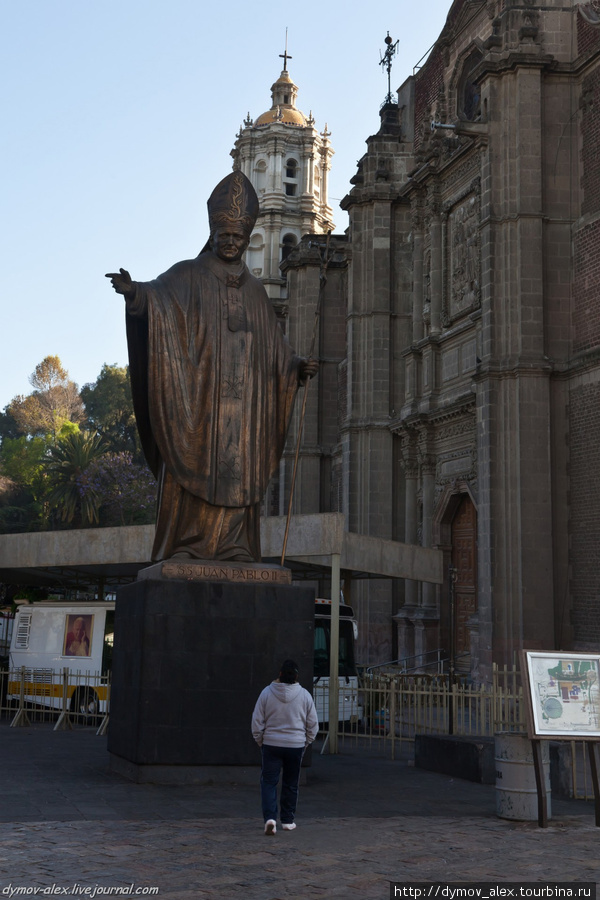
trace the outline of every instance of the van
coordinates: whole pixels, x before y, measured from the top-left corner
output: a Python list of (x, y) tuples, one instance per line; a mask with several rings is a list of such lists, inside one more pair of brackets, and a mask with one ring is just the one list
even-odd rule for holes
[(15, 617), (9, 655), (10, 670), (7, 695), (8, 700), (25, 702), (78, 714), (85, 717), (93, 717), (106, 713), (114, 634), (114, 601), (97, 601), (78, 603), (45, 601), (20, 606)]

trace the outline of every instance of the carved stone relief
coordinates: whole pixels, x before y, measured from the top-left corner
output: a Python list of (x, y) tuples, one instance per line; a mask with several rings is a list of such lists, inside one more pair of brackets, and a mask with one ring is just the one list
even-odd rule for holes
[(437, 449), (436, 460), (436, 508), (439, 499), (446, 488), (458, 480), (469, 483), (475, 491), (477, 479), (477, 456), (475, 411), (473, 405), (451, 416), (442, 418), (437, 421), (435, 431), (435, 440)]
[(437, 438), (440, 443), (454, 439), (454, 438), (467, 436), (472, 437), (475, 441), (475, 424), (473, 415), (466, 418), (462, 418), (450, 421), (440, 426), (437, 432)]
[[(451, 167), (443, 181), (442, 186), (444, 196), (449, 196), (448, 200), (444, 202), (443, 209), (448, 212), (455, 205), (468, 194), (472, 192), (478, 193), (481, 167), (481, 157), (479, 152), (473, 152), (459, 164)], [(463, 188), (457, 191), (457, 185), (463, 185)]]
[(454, 451), (440, 454), (437, 461), (436, 484), (443, 486), (452, 482), (459, 477), (467, 481), (471, 481), (475, 479), (477, 474), (477, 456), (475, 447), (471, 446), (461, 448)]
[(447, 307), (447, 320), (451, 321), (464, 314), (477, 308), (480, 304), (480, 249), (479, 234), (480, 214), (478, 197), (473, 194), (457, 205), (448, 216), (448, 265), (449, 269)]
[(425, 323), (429, 323), (431, 310), (431, 249), (427, 248), (424, 253), (423, 262), (423, 319)]
[(419, 465), (417, 451), (416, 437), (412, 429), (402, 429), (400, 433), (401, 445), (401, 463), (407, 478), (417, 478), (419, 473)]
[(435, 475), (434, 498), (434, 509), (438, 509), (439, 502), (446, 495), (448, 486), (458, 483), (469, 484), (471, 493), (476, 497), (478, 471), (475, 410), (473, 403), (448, 415), (441, 416), (434, 421), (421, 422), (412, 426), (401, 425), (396, 431), (401, 440), (401, 463), (407, 478), (418, 478), (416, 506), (419, 536), (420, 541), (422, 533), (423, 476), (428, 473)]

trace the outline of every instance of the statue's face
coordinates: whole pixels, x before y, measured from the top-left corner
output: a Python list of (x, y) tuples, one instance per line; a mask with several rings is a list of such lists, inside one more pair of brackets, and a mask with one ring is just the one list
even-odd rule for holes
[(249, 237), (246, 232), (241, 226), (235, 225), (228, 225), (214, 229), (211, 239), (211, 243), (213, 252), (222, 259), (226, 261), (236, 261), (241, 258), (249, 242)]

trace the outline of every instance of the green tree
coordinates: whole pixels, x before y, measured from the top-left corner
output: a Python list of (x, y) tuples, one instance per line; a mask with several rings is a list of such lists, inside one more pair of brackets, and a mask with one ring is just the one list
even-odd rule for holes
[(108, 448), (114, 453), (127, 452), (132, 453), (137, 462), (142, 462), (132, 399), (128, 367), (104, 364), (96, 382), (84, 385), (81, 394), (89, 427), (101, 434)]
[(101, 436), (96, 433), (86, 432), (72, 432), (63, 437), (49, 449), (45, 468), (50, 484), (48, 499), (49, 505), (57, 507), (60, 521), (77, 527), (88, 526), (98, 522), (99, 497), (93, 487), (83, 492), (81, 485), (81, 478), (88, 466), (103, 454), (105, 447)]
[(77, 386), (69, 377), (58, 356), (47, 356), (36, 368), (29, 379), (34, 391), (28, 396), (19, 395), (14, 398), (6, 411), (14, 420), (21, 433), (34, 436), (52, 435), (55, 439), (64, 422), (80, 423), (84, 417), (84, 407)]
[(29, 524), (35, 516), (33, 505), (34, 501), (32, 496), (13, 480), (4, 475), (0, 475), (0, 533), (6, 533), (21, 532), (27, 530)]
[(2, 445), (2, 474), (20, 484), (36, 489), (39, 485), (43, 477), (44, 461), (47, 445), (45, 440), (41, 438), (34, 438), (30, 439), (24, 436), (14, 438), (6, 438)]
[(48, 518), (48, 510), (45, 500), (48, 487), (45, 472), (45, 458), (47, 450), (46, 439), (21, 436), (16, 438), (4, 438), (0, 452), (0, 530), (5, 532), (33, 530), (46, 527)]
[(9, 403), (0, 414), (0, 444), (7, 438), (17, 438), (20, 432), (16, 421), (10, 410), (10, 405)]

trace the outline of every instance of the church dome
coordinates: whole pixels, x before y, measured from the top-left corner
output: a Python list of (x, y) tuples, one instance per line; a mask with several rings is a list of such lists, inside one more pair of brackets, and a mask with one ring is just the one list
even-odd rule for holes
[(299, 126), (306, 126), (307, 120), (303, 113), (297, 109), (289, 107), (276, 107), (260, 115), (254, 122), (255, 127), (276, 123)]

